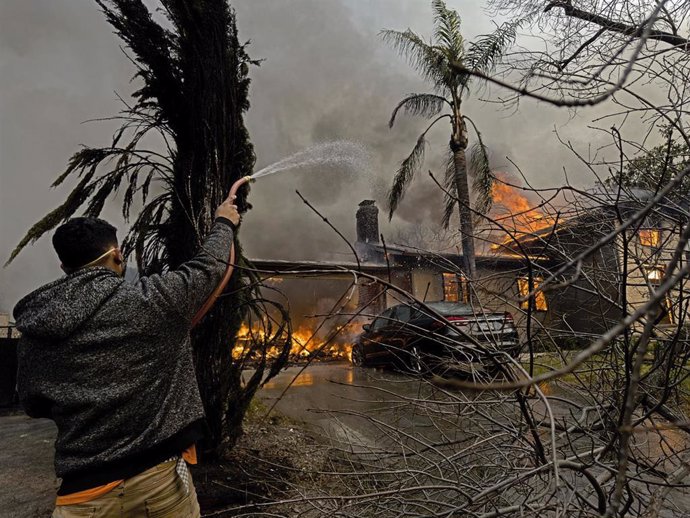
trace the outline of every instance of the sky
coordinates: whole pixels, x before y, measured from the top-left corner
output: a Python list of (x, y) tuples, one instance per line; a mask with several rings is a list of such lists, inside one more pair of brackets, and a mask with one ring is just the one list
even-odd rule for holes
[[(381, 41), (378, 31), (387, 28), (404, 30), (409, 27), (428, 37), (431, 32), (431, 1), (420, 0), (234, 0), (241, 40), (252, 41), (248, 49), (253, 58), (264, 60), (260, 67), (252, 69), (251, 107), (246, 120), (255, 148), (258, 169), (318, 142), (347, 139), (366, 145), (371, 157), (367, 169), (356, 173), (333, 169), (268, 176), (253, 187), (251, 201), (255, 208), (244, 219), (242, 235), (246, 253), (252, 258), (350, 260), (348, 248), (294, 193), (297, 188), (349, 238), (354, 238), (354, 215), (361, 199), (375, 199), (381, 209), (381, 231), (392, 237), (416, 224), (438, 225), (443, 198), (426, 173), (417, 178), (390, 224), (384, 214), (386, 190), (400, 161), (408, 154), (426, 123), (422, 120), (402, 118), (391, 131), (387, 124), (392, 109), (407, 93), (425, 91), (425, 85), (403, 59)], [(61, 203), (72, 184), (53, 190), (49, 185), (64, 168), (71, 154), (82, 145), (107, 145), (117, 125), (106, 121), (85, 122), (115, 115), (121, 106), (117, 94), (126, 99), (134, 87), (130, 80), (134, 70), (95, 3), (88, 0), (1, 0), (0, 9), (0, 265), (5, 261), (18, 241), (36, 220)], [(514, 172), (513, 160), (535, 187), (562, 185), (565, 169), (572, 184), (585, 187), (594, 181), (558, 139), (556, 133), (585, 153), (603, 143), (603, 135), (587, 127), (598, 112), (584, 110), (576, 114), (524, 100), (518, 110), (508, 111), (481, 99), (493, 95), (491, 91), (469, 96), (464, 110), (479, 125), (497, 170)], [(62, 275), (47, 235), (20, 254), (13, 264), (0, 270), (0, 313), (9, 312), (22, 295)], [(494, 21), (480, 0), (448, 0), (448, 5), (461, 13), (465, 38), (492, 31)], [(449, 136), (446, 126), (431, 134), (425, 169), (438, 171)], [(126, 233), (115, 200), (102, 214)]]

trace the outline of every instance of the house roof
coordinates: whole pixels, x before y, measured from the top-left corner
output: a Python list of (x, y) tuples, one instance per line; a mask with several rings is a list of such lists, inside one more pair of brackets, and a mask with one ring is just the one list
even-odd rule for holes
[[(271, 259), (249, 259), (250, 264), (257, 270), (263, 273), (277, 273), (281, 275), (308, 276), (321, 276), (331, 274), (342, 276), (350, 275), (354, 271), (360, 271), (367, 274), (379, 276), (387, 274), (389, 270), (409, 269), (418, 266), (425, 266), (432, 265), (442, 271), (444, 264), (450, 269), (463, 266), (463, 256), (458, 254), (441, 254), (416, 249), (412, 247), (396, 246), (386, 246), (374, 244), (367, 244), (372, 248), (383, 254), (387, 253), (395, 258), (389, 264), (367, 261), (360, 262), (336, 261), (275, 260)], [(524, 255), (509, 253), (496, 253), (476, 256), (477, 265), (488, 267), (497, 266), (516, 267), (523, 267), (526, 261)], [(546, 262), (546, 258), (529, 257), (531, 261)]]
[(389, 270), (386, 264), (363, 262), (359, 263), (342, 261), (314, 261), (292, 260), (254, 259), (248, 260), (252, 267), (261, 272), (272, 273), (279, 273), (283, 275), (308, 276), (322, 276), (324, 272), (337, 274), (348, 275), (353, 271), (360, 271), (373, 275), (386, 273)]
[[(402, 258), (433, 260), (444, 260), (457, 265), (462, 265), (464, 261), (463, 254), (456, 254), (442, 253), (423, 250), (417, 248), (398, 245), (393, 246), (377, 244), (367, 244), (373, 249), (382, 254), (387, 254)], [(530, 256), (526, 258), (522, 253), (505, 252), (495, 252), (487, 254), (480, 254), (475, 257), (477, 264), (488, 266), (496, 265), (523, 266), (527, 259), (534, 261), (547, 261), (545, 257)]]
[[(602, 219), (602, 214), (606, 214), (617, 208), (621, 210), (624, 216), (637, 212), (649, 203), (658, 194), (653, 191), (635, 187), (628, 187), (620, 190), (616, 189), (609, 189), (603, 186), (597, 186), (580, 196), (574, 205), (582, 207), (579, 213), (554, 225), (525, 234), (517, 239), (521, 243), (527, 244), (537, 241), (542, 242), (554, 235), (581, 230), (597, 224), (614, 222), (610, 219)], [(678, 201), (668, 197), (664, 197), (653, 211), (653, 215), (659, 216), (673, 220), (687, 220), (690, 215), (690, 202), (686, 200)], [(516, 246), (516, 242), (506, 243), (506, 247), (513, 249)]]

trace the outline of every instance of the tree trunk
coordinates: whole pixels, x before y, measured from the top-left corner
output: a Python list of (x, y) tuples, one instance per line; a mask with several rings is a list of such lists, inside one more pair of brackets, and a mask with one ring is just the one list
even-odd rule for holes
[(476, 280), (476, 267), (474, 237), (473, 215), (470, 206), (470, 199), (467, 169), (466, 150), (466, 141), (464, 146), (454, 146), (453, 155), (455, 174), (455, 185), (458, 199), (461, 235), (462, 241), (462, 249), (466, 270), (466, 274), (470, 280)]

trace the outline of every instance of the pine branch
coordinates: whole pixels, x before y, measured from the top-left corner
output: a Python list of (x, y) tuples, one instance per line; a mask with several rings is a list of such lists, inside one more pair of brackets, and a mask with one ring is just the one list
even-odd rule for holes
[[(545, 14), (555, 8), (561, 8), (566, 16), (579, 19), (599, 26), (607, 31), (619, 33), (626, 36), (638, 36), (643, 34), (645, 29), (644, 25), (631, 25), (616, 21), (592, 12), (590, 12), (574, 7), (570, 1), (557, 0), (550, 2), (544, 9)], [(647, 39), (663, 42), (686, 52), (690, 52), (690, 41), (676, 34), (656, 29), (653, 29), (648, 32)]]
[(36, 241), (42, 236), (73, 215), (88, 198), (91, 193), (92, 189), (89, 185), (95, 173), (95, 167), (86, 173), (79, 183), (72, 191), (67, 198), (64, 203), (49, 213), (31, 227), (24, 237), (15, 248), (6, 262), (4, 266), (8, 266), (27, 245)]

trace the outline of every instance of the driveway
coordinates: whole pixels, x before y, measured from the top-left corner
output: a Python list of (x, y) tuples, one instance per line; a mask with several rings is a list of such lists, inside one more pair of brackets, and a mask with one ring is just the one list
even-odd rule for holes
[(56, 428), (52, 421), (41, 419), (31, 419), (23, 415), (0, 416), (0, 440), (2, 444), (0, 451), (0, 516), (10, 518), (46, 517), (51, 514), (59, 481), (54, 477), (53, 457)]

